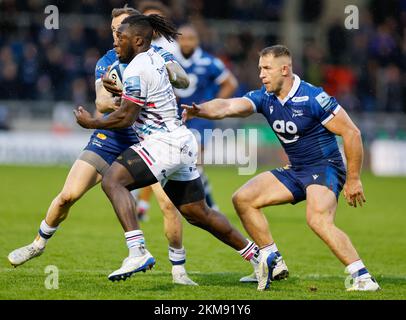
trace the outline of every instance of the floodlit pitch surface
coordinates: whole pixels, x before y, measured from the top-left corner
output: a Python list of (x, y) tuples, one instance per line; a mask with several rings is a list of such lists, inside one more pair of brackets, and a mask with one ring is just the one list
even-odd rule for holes
[[(19, 167), (1, 166), (0, 171), (0, 195), (0, 299), (152, 299), (156, 300), (175, 299), (406, 299), (406, 213), (405, 204), (406, 178), (378, 178), (364, 172), (363, 179), (367, 202), (363, 208), (350, 208), (341, 196), (336, 220), (337, 224), (349, 234), (369, 270), (377, 279), (383, 290), (374, 293), (346, 292), (344, 267), (333, 256), (327, 248), (306, 225), (304, 204), (279, 206), (265, 210), (276, 242), (289, 268), (291, 276), (285, 281), (273, 282), (269, 291), (257, 293), (256, 284), (241, 284), (238, 279), (252, 271), (250, 264), (242, 260), (235, 251), (223, 244), (206, 232), (184, 223), (184, 242), (187, 252), (187, 269), (191, 278), (199, 283), (200, 287), (187, 287), (172, 284), (167, 249), (168, 245), (163, 232), (162, 215), (153, 199), (149, 222), (142, 223), (148, 248), (158, 262), (152, 271), (136, 274), (126, 281), (113, 283), (107, 280), (107, 274), (119, 267), (127, 252), (123, 233), (110, 204), (99, 185), (82, 198), (72, 209), (69, 217), (48, 244), (46, 252), (41, 256), (15, 269), (10, 266), (6, 258), (11, 250), (31, 242), (51, 201), (61, 188), (68, 171), (66, 167)], [(213, 186), (215, 199), (234, 225), (243, 230), (241, 225), (232, 207), (231, 194), (251, 177), (237, 175), (236, 168), (212, 168), (206, 168)], [(49, 265), (54, 265), (59, 269), (58, 289), (46, 289), (45, 284), (47, 276), (44, 269)]]

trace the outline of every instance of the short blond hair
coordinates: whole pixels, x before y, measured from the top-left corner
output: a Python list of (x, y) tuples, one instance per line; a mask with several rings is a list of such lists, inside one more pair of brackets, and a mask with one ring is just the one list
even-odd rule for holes
[(141, 12), (133, 8), (128, 6), (128, 4), (127, 3), (124, 7), (120, 8), (114, 8), (111, 13), (111, 17), (114, 18), (118, 17), (124, 14), (132, 15), (133, 14), (141, 14)]
[(259, 56), (261, 57), (269, 55), (273, 55), (276, 59), (278, 57), (285, 56), (291, 58), (291, 54), (289, 50), (286, 46), (277, 44), (273, 46), (267, 47), (263, 49), (259, 52)]

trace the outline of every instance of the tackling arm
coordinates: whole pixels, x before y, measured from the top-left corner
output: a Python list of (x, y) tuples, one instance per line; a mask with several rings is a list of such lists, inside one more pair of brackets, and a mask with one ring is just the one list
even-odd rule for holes
[(199, 105), (193, 104), (192, 106), (186, 105), (181, 106), (184, 110), (182, 116), (184, 121), (188, 120), (194, 117), (198, 117), (217, 120), (222, 119), (228, 117), (246, 117), (254, 113), (253, 107), (249, 100), (244, 98), (232, 98), (230, 99), (215, 99)]

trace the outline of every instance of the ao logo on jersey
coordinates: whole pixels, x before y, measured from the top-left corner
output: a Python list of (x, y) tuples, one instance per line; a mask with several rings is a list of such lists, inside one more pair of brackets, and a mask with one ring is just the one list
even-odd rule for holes
[[(285, 122), (284, 120), (275, 120), (272, 125), (272, 127), (276, 134), (280, 139), (282, 141), (285, 143), (291, 143), (295, 142), (299, 139), (299, 135), (296, 135), (296, 134), (298, 130), (296, 125), (294, 122), (290, 121)], [(281, 134), (287, 134), (285, 133), (289, 134), (294, 135), (292, 139), (288, 139), (282, 136)]]

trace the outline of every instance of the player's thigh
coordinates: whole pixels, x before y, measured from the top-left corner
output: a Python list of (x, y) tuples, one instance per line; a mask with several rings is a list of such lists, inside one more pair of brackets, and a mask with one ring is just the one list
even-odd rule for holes
[(256, 208), (260, 208), (272, 205), (275, 205), (287, 203), (294, 201), (294, 197), (289, 189), (280, 181), (276, 178), (274, 174), (269, 171), (260, 174), (251, 179), (236, 191), (233, 196), (233, 202), (238, 205), (240, 202), (247, 203), (251, 206)]
[(332, 223), (334, 222), (337, 206), (337, 199), (335, 193), (327, 187), (322, 185), (311, 184), (306, 189), (306, 196), (307, 200), (306, 207), (306, 216), (308, 221), (311, 221), (313, 219), (322, 219), (328, 223)]
[(107, 171), (103, 178), (103, 188), (116, 184), (124, 186), (131, 190), (137, 189), (152, 185), (158, 181), (148, 166), (138, 153), (131, 148), (129, 148), (120, 155)]
[(189, 223), (198, 226), (202, 226), (207, 225), (210, 214), (210, 209), (207, 205), (204, 199), (205, 199), (204, 189), (200, 177), (192, 180), (186, 181), (169, 180), (165, 185), (164, 190), (165, 192), (177, 208)]
[(90, 189), (101, 181), (101, 175), (97, 172), (96, 168), (91, 165), (83, 160), (78, 159), (74, 163), (71, 168), (67, 177), (61, 193), (64, 195), (74, 199), (78, 199)]
[(183, 213), (181, 209), (185, 206), (193, 204), (198, 203), (205, 199), (204, 188), (200, 176), (191, 180), (182, 181), (180, 180), (169, 180), (165, 185), (163, 189), (166, 194), (172, 203)]

